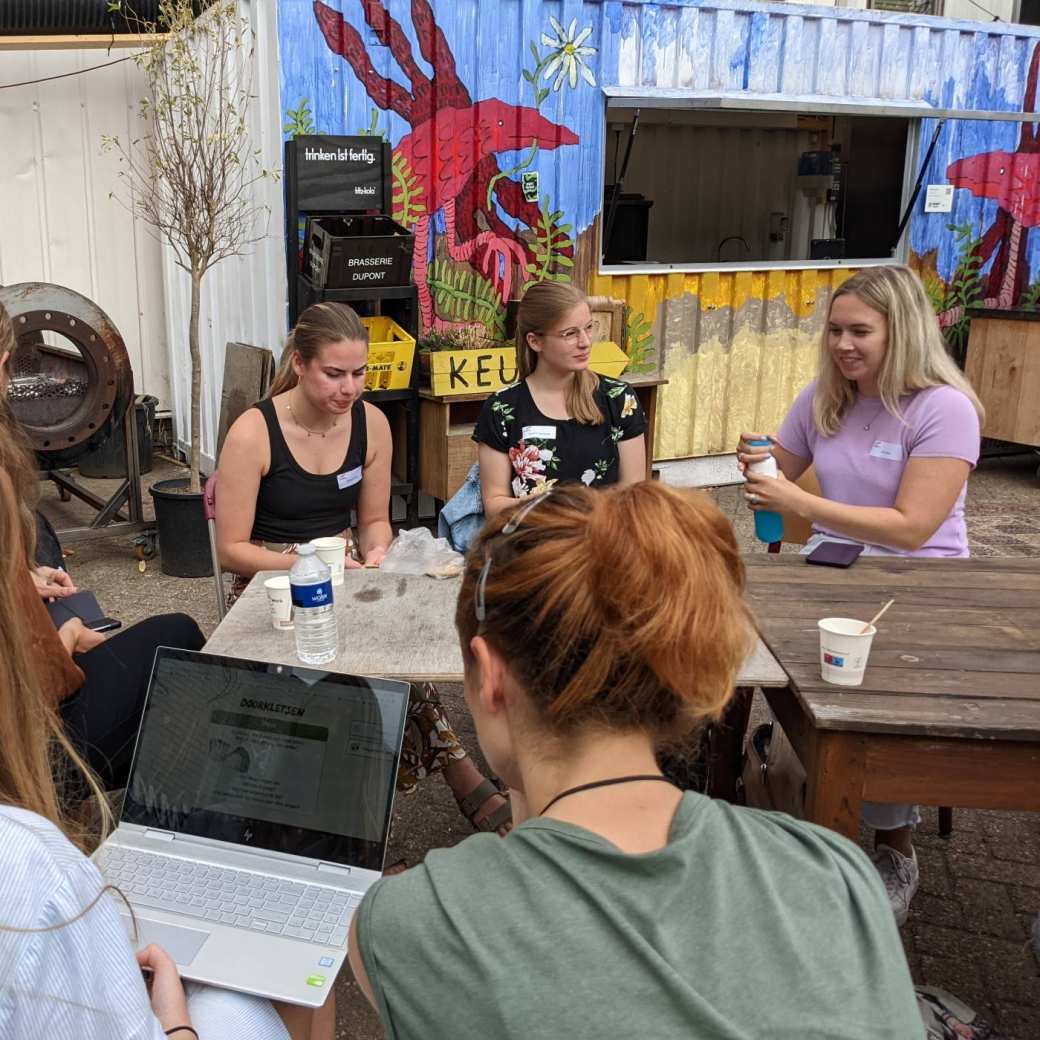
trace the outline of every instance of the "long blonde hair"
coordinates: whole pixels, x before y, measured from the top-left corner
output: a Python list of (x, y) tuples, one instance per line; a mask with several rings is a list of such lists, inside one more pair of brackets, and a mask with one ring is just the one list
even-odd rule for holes
[(324, 346), (344, 340), (369, 343), (368, 331), (354, 310), (346, 304), (331, 302), (315, 303), (304, 310), (287, 339), (268, 397), (273, 397), (297, 386), (298, 378), (292, 367), (293, 356), (298, 354), (304, 363), (309, 363), (317, 357)]
[(60, 719), (40, 683), (18, 602), (18, 584), (25, 579), (25, 560), (21, 542), (21, 526), (15, 485), (6, 471), (0, 467), (0, 545), (19, 550), (0, 553), (0, 615), (5, 621), (0, 627), (0, 740), (0, 803), (26, 809), (49, 820), (87, 852), (92, 837), (83, 823), (68, 817), (55, 782), (55, 770), (76, 770), (95, 797), (101, 814), (101, 831), (106, 833), (112, 822), (107, 800), (85, 763), (69, 742)]
[[(544, 335), (570, 311), (587, 301), (586, 296), (572, 284), (546, 281), (533, 284), (527, 290), (518, 307), (516, 322), (516, 349), (518, 379), (527, 379), (537, 366), (538, 354), (531, 346), (528, 340), (529, 334)], [(604, 422), (604, 416), (595, 401), (595, 392), (599, 384), (599, 376), (589, 369), (575, 373), (566, 395), (567, 410), (573, 419), (584, 425), (598, 425)]]
[[(0, 469), (4, 470), (13, 484), (21, 534), (19, 542), (24, 551), (27, 563), (32, 560), (35, 552), (36, 531), (35, 510), (39, 495), (39, 482), (36, 470), (35, 453), (29, 438), (15, 416), (7, 399), (6, 393), (0, 392)], [(7, 310), (0, 303), (0, 359), (10, 353), (9, 366), (18, 346), (13, 323)], [(6, 549), (9, 544), (6, 540), (0, 543)]]
[[(965, 394), (975, 408), (982, 423), (985, 410), (970, 384), (948, 353), (937, 319), (921, 280), (916, 273), (906, 266), (888, 265), (863, 269), (840, 286), (832, 295), (828, 315), (836, 300), (845, 295), (854, 295), (865, 304), (885, 316), (887, 323), (887, 347), (877, 378), (882, 405), (890, 414), (901, 418), (900, 398), (915, 391), (936, 386), (951, 386)], [(833, 436), (856, 399), (854, 384), (842, 375), (829, 348), (829, 322), (821, 336), (819, 370), (813, 404), (813, 417), (818, 430), (826, 436)]]

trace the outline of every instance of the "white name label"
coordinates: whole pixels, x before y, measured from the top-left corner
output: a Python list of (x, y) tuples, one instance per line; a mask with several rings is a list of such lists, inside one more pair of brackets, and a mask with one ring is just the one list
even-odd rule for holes
[(550, 439), (555, 440), (557, 436), (557, 428), (554, 426), (526, 426), (522, 428), (522, 438), (526, 441), (530, 439), (536, 439), (545, 440)]
[(895, 461), (901, 461), (903, 458), (903, 449), (901, 444), (876, 440), (873, 445), (869, 453), (872, 457)]
[(337, 475), (337, 480), (338, 488), (342, 490), (352, 486), (361, 481), (364, 468), (359, 466), (349, 471), (344, 472)]

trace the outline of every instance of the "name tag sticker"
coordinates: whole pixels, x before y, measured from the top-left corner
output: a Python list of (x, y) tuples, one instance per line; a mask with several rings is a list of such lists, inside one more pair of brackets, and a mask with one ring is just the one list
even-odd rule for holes
[(359, 466), (351, 470), (338, 474), (336, 478), (338, 487), (341, 490), (348, 488), (360, 482), (363, 474), (363, 467)]
[(526, 426), (522, 428), (522, 438), (525, 440), (535, 439), (544, 440), (550, 439), (555, 440), (557, 437), (557, 428), (554, 426)]
[(877, 440), (876, 439), (869, 453), (872, 457), (895, 461), (900, 461), (904, 458), (902, 444)]

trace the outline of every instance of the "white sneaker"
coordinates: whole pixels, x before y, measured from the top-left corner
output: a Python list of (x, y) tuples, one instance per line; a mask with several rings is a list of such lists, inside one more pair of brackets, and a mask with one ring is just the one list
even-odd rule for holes
[(897, 924), (902, 927), (907, 917), (910, 903), (918, 888), (920, 877), (917, 859), (915, 850), (909, 858), (888, 845), (882, 844), (875, 849), (872, 859), (884, 883)]

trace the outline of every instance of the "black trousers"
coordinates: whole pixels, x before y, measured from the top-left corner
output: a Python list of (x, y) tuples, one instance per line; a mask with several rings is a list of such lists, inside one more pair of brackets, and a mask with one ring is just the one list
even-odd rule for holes
[(200, 651), (205, 641), (195, 621), (186, 615), (178, 613), (156, 616), (113, 634), (101, 645), (86, 653), (75, 655), (75, 661), (87, 678), (79, 691), (61, 704), (60, 711), (70, 740), (98, 776), (106, 790), (117, 790), (126, 787), (132, 755), (156, 648), (164, 646)]

